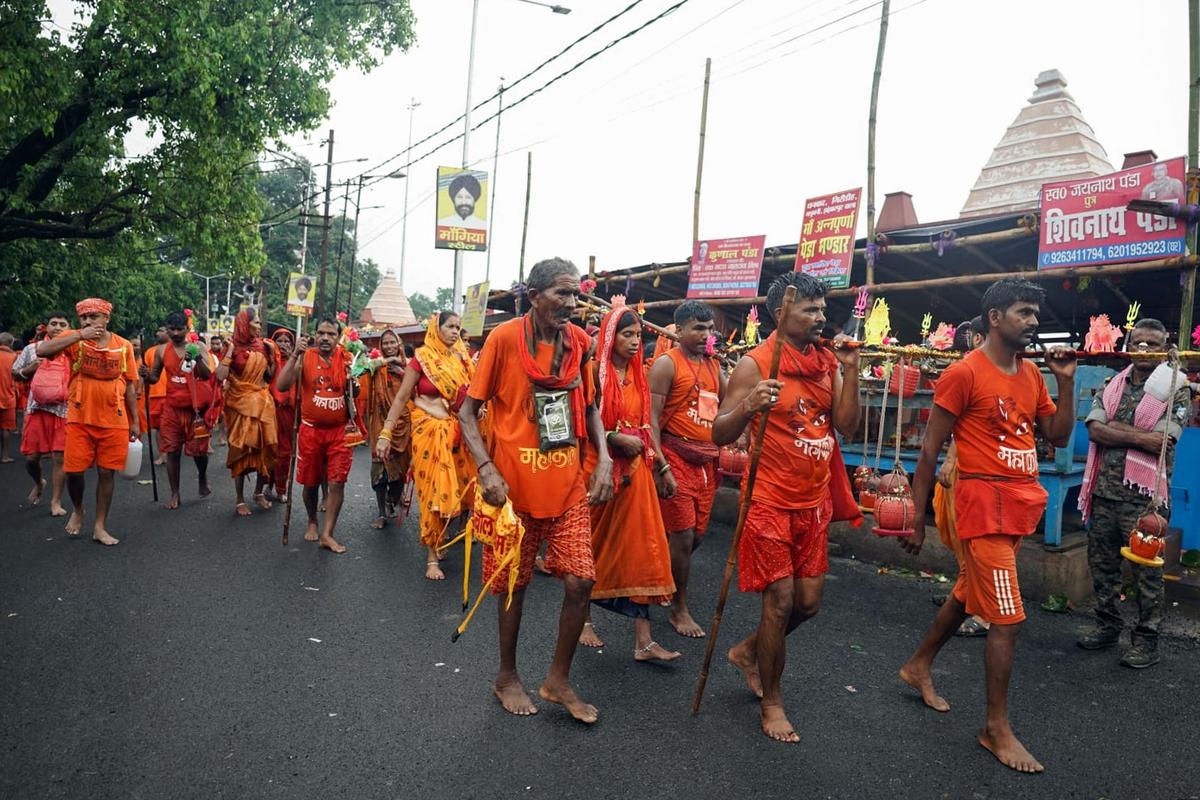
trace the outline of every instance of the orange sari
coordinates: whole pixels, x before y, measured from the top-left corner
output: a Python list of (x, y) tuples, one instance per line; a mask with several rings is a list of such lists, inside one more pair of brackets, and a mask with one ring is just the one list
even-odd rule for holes
[[(384, 365), (377, 369), (369, 378), (367, 397), (366, 421), (369, 433), (368, 441), (374, 443), (378, 439), (402, 380), (401, 375), (392, 373), (388, 366)], [(409, 411), (405, 408), (396, 424), (391, 436), (391, 447), (384, 461), (379, 462), (372, 453), (371, 475), (373, 484), (379, 479), (381, 470), (385, 470), (390, 482), (403, 480), (408, 472), (410, 461), (411, 417)]]
[[(228, 374), (223, 394), (224, 416), (228, 442), (227, 466), (235, 478), (250, 472), (256, 472), (263, 476), (269, 475), (275, 466), (278, 442), (275, 404), (265, 377), (268, 363), (265, 351), (248, 349), (235, 354), (234, 363)], [(238, 316), (238, 324), (243, 323), (244, 310)], [(240, 372), (235, 370), (240, 364)]]

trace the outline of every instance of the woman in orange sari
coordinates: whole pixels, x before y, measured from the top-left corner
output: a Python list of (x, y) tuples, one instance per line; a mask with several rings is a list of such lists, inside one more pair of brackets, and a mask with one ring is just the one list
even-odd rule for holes
[[(592, 507), (592, 539), (596, 578), (591, 597), (594, 604), (634, 619), (635, 638), (634, 659), (640, 661), (673, 661), (681, 653), (667, 650), (652, 639), (649, 609), (672, 596), (675, 591), (666, 534), (653, 476), (654, 455), (650, 433), (650, 396), (645, 371), (640, 319), (637, 313), (624, 305), (619, 296), (601, 322), (595, 362), (601, 415), (612, 460), (616, 493), (607, 504)], [(594, 646), (601, 645), (589, 621), (580, 642)], [(584, 468), (587, 477), (595, 467), (597, 455), (588, 447)]]
[[(378, 514), (371, 527), (381, 530), (386, 524), (387, 517), (396, 517), (411, 460), (410, 448), (411, 416), (405, 407), (391, 429), (389, 449), (382, 454), (372, 453), (371, 483), (376, 495)], [(403, 349), (398, 334), (391, 328), (381, 334), (379, 347), (385, 362), (370, 377), (367, 394), (366, 417), (371, 442), (379, 442), (390, 410), (401, 387), (406, 366)]]
[(269, 509), (272, 503), (262, 494), (275, 466), (277, 451), (277, 437), (274, 400), (268, 388), (277, 364), (273, 343), (263, 341), (261, 325), (253, 309), (246, 309), (237, 314), (232, 340), (216, 371), (216, 379), (224, 382), (223, 405), (228, 445), (227, 465), (234, 480), (236, 492), (236, 514), (248, 517), (252, 512), (244, 500), (245, 475), (250, 472), (258, 473), (254, 499), (259, 508)]
[(476, 370), (461, 336), (460, 317), (450, 311), (433, 313), (427, 327), (424, 343), (410, 360), (385, 422), (375, 441), (375, 455), (382, 458), (391, 450), (391, 440), (406, 407), (411, 411), (411, 450), (413, 454), (413, 478), (420, 510), (420, 539), (427, 552), (425, 577), (430, 580), (444, 580), (445, 576), (439, 565), (438, 549), (450, 520), (469, 510), (473, 501), (466, 491), (474, 477), (475, 469), (462, 436), (457, 414)]

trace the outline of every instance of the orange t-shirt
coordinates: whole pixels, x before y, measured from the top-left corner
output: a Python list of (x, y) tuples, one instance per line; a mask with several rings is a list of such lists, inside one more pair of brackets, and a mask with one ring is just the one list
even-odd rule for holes
[(1036, 478), (1038, 474), (1034, 429), (1037, 419), (1054, 414), (1056, 407), (1036, 366), (1031, 361), (1021, 360), (1017, 374), (1010, 376), (1000, 371), (982, 350), (976, 350), (946, 370), (936, 385), (934, 403), (957, 417), (954, 429), (960, 473), (977, 474), (1013, 479)]
[[(163, 346), (163, 369), (159, 382), (166, 387), (164, 396), (166, 405), (175, 408), (193, 408), (193, 393), (189, 381), (190, 375), (182, 371), (183, 362), (173, 346)], [(155, 397), (152, 385), (151, 397)]]
[[(520, 350), (524, 333), (523, 317), (502, 324), (493, 330), (483, 348), (468, 394), (476, 400), (488, 403), (492, 427), (488, 453), (509, 486), (509, 493), (514, 509), (540, 519), (557, 517), (586, 497), (583, 468), (578, 446), (562, 448), (543, 453), (539, 450), (539, 436), (533, 413), (533, 386), (522, 363)], [(542, 370), (548, 373), (552, 365), (554, 349), (552, 344), (537, 342), (535, 360)], [(594, 395), (594, 381), (591, 369), (585, 364), (582, 373), (585, 394), (590, 403)], [(576, 431), (577, 436), (586, 436), (586, 431)]]
[[(795, 510), (816, 508), (826, 501), (831, 477), (830, 464), (834, 446), (832, 427), (833, 370), (837, 367), (832, 357), (827, 359), (829, 369), (816, 378), (804, 378), (788, 374), (788, 358), (795, 358), (796, 350), (785, 342), (779, 379), (783, 384), (778, 401), (770, 411), (752, 499), (777, 508)], [(763, 378), (769, 374), (773, 347), (765, 341), (746, 354), (755, 361)], [(756, 430), (760, 420), (757, 414), (750, 424), (752, 430)]]
[(16, 408), (18, 399), (16, 383), (12, 371), (12, 367), (18, 355), (9, 347), (0, 347), (0, 409)]
[(124, 397), (126, 384), (139, 382), (132, 343), (110, 331), (108, 344), (102, 347), (93, 342), (81, 341), (72, 344), (65, 349), (71, 368), (67, 422), (89, 425), (102, 428), (129, 428)]
[(700, 391), (710, 392), (715, 396), (719, 396), (720, 382), (718, 367), (713, 359), (705, 358), (698, 364), (692, 362), (680, 347), (668, 350), (664, 357), (673, 361), (675, 371), (673, 383), (664, 403), (663, 414), (660, 420), (661, 429), (676, 436), (704, 442), (712, 442), (712, 420), (703, 420), (700, 407)]
[[(164, 369), (156, 383), (150, 385), (149, 395), (151, 399), (161, 398), (166, 396), (167, 392), (167, 380), (166, 370)], [(163, 349), (163, 345), (154, 345), (143, 353), (143, 361), (146, 366), (152, 369), (154, 365), (156, 353), (159, 349)], [(164, 349), (164, 357), (166, 353)]]
[(329, 362), (322, 358), (314, 346), (304, 353), (301, 381), (301, 420), (312, 425), (323, 427), (344, 426), (349, 419), (345, 398), (345, 390), (347, 381), (345, 353), (338, 344)]

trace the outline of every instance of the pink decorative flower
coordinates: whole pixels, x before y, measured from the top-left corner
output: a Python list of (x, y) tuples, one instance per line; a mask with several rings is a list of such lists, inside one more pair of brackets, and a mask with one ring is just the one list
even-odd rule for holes
[(373, 348), (370, 353), (370, 358), (375, 359), (381, 358), (382, 354), (380, 348)]
[(1192, 334), (1192, 341), (1194, 346), (1200, 346), (1200, 325), (1197, 325)]
[(580, 283), (580, 291), (585, 294), (593, 294), (597, 286), (597, 282), (590, 278), (583, 278)]
[(346, 312), (342, 311), (337, 313), (336, 317), (339, 322), (343, 324), (347, 322), (348, 316)]
[(184, 313), (186, 317), (192, 317), (194, 312), (191, 308), (184, 308)]
[(351, 341), (359, 341), (360, 338), (359, 333), (356, 329), (351, 328), (347, 332), (347, 338)]
[(706, 339), (705, 344), (706, 354), (710, 356), (715, 355), (715, 347), (717, 340), (716, 336), (710, 334)]

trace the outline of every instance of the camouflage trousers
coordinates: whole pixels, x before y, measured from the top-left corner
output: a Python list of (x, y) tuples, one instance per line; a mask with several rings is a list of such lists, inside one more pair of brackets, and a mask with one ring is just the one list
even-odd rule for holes
[(1127, 562), (1120, 553), (1120, 548), (1128, 544), (1129, 535), (1145, 509), (1144, 505), (1093, 497), (1091, 525), (1088, 532), (1088, 558), (1097, 603), (1096, 610), (1098, 624), (1103, 630), (1119, 633), (1125, 626), (1118, 603), (1123, 586), (1122, 567), (1126, 562), (1131, 567), (1136, 587), (1136, 599), (1138, 610), (1138, 623), (1132, 634), (1133, 643), (1140, 641), (1153, 647), (1157, 645), (1158, 631), (1165, 611), (1163, 570)]

